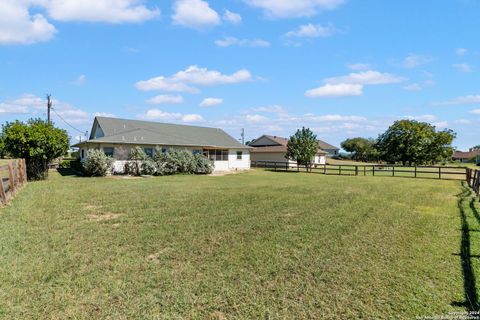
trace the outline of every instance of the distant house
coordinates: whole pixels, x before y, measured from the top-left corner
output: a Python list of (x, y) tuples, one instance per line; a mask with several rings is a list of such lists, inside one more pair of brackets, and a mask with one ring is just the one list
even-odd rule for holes
[(459, 151), (455, 151), (452, 158), (453, 160), (462, 162), (463, 163), (471, 162), (472, 160), (476, 160), (477, 164), (480, 163), (480, 149), (478, 148), (472, 148), (467, 152)]
[(73, 146), (79, 148), (81, 161), (86, 160), (88, 149), (100, 149), (107, 155), (115, 159), (114, 172), (122, 173), (132, 148), (137, 146), (142, 148), (148, 156), (153, 156), (157, 146), (164, 152), (172, 149), (187, 150), (195, 154), (202, 154), (209, 158), (214, 164), (214, 171), (246, 170), (250, 168), (250, 147), (243, 145), (221, 129), (206, 127), (172, 124), (104, 117), (95, 117), (89, 139)]
[[(286, 138), (268, 135), (264, 135), (252, 141), (249, 145), (254, 148), (250, 150), (251, 160), (254, 161), (264, 161), (287, 162), (286, 156), (288, 139)], [(331, 150), (336, 149), (338, 154), (338, 149), (324, 142), (319, 140), (319, 149), (312, 162), (315, 164), (326, 164), (326, 158), (329, 153), (320, 146), (328, 146)], [(293, 161), (288, 160), (293, 166), (297, 163)]]

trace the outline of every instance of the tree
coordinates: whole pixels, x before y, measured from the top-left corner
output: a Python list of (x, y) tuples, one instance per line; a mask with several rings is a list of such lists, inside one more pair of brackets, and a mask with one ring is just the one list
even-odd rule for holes
[(296, 131), (296, 133), (292, 136), (290, 138), (287, 145), (287, 149), (286, 158), (297, 162), (297, 164), (306, 166), (307, 170), (310, 169), (312, 161), (319, 148), (318, 141), (316, 135), (308, 128), (303, 127), (303, 128)]
[(2, 136), (0, 136), (0, 158), (2, 158), (2, 159), (6, 157), (6, 155), (5, 144)]
[(24, 158), (27, 165), (27, 175), (29, 180), (38, 180), (45, 179), (48, 175), (48, 164), (53, 160), (65, 154), (69, 147), (69, 139), (66, 131), (55, 127), (47, 122), (40, 119), (30, 119), (25, 123), (20, 121), (8, 122), (2, 126), (2, 138), (5, 150), (12, 158)]
[(450, 158), (453, 153), (453, 149), (451, 145), (457, 135), (451, 130), (447, 129), (437, 132), (435, 126), (427, 123), (410, 120), (399, 120), (389, 127), (387, 131), (378, 137), (377, 148), (379, 150), (381, 159), (390, 162), (400, 162), (404, 165), (408, 164), (413, 165), (432, 164)]
[(379, 155), (376, 146), (376, 141), (373, 139), (369, 139), (358, 137), (354, 138), (348, 139), (341, 143), (341, 147), (346, 151), (352, 154), (352, 159), (358, 161), (363, 161), (365, 162), (378, 160)]

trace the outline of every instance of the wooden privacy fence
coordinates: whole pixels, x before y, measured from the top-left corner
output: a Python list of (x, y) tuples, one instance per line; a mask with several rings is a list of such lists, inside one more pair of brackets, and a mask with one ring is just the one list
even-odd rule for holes
[(473, 189), (477, 197), (480, 197), (480, 170), (477, 170), (468, 168), (467, 171), (467, 182), (470, 188), (471, 187)]
[(0, 205), (4, 205), (8, 203), (15, 195), (27, 182), (26, 164), (24, 159), (20, 159), (16, 160), (12, 160), (7, 162), (7, 164), (0, 164)]
[[(375, 164), (369, 165), (332, 165), (327, 164), (323, 165), (312, 165), (310, 172), (331, 175), (348, 175), (357, 176), (361, 175), (402, 177), (423, 178), (467, 180), (467, 168), (450, 166), (408, 166)], [(252, 161), (251, 166), (261, 168), (268, 168), (277, 171), (307, 171), (306, 166), (287, 162), (265, 161)]]

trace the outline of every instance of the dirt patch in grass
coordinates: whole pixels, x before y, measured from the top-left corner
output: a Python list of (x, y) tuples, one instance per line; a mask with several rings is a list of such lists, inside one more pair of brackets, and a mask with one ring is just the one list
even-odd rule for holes
[(99, 205), (84, 204), (84, 209), (91, 211), (95, 211), (100, 209), (103, 207)]
[(87, 218), (91, 221), (98, 221), (98, 222), (102, 221), (106, 221), (113, 220), (125, 215), (126, 214), (114, 213), (104, 213), (102, 214), (91, 214), (87, 215)]

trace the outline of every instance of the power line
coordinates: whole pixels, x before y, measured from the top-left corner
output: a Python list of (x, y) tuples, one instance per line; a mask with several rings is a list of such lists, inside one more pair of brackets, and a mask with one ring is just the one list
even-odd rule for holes
[(61, 116), (56, 112), (55, 108), (51, 107), (51, 111), (52, 109), (54, 113), (66, 124), (73, 129), (81, 133), (82, 135), (85, 134), (85, 131), (83, 131), (79, 129), (78, 129), (69, 123)]

